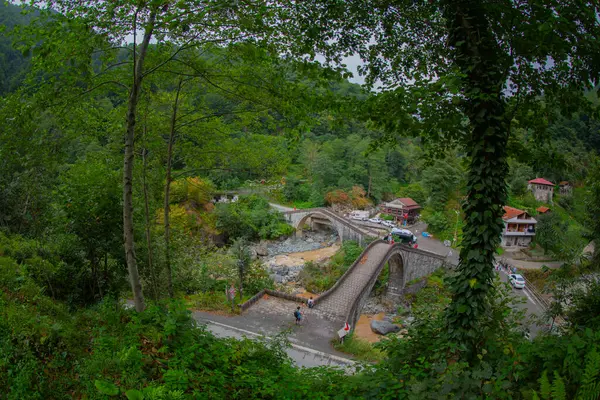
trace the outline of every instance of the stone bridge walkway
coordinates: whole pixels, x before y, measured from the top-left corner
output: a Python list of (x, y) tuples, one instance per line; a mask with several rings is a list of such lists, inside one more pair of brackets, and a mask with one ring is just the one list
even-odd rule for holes
[(359, 293), (363, 291), (391, 249), (390, 245), (386, 243), (377, 243), (361, 255), (357, 265), (340, 283), (338, 287), (333, 289), (331, 294), (316, 304), (314, 309), (325, 317), (343, 323)]

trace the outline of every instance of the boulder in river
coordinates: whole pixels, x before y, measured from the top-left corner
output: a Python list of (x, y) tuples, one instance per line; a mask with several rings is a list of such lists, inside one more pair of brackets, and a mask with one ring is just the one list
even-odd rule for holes
[(389, 333), (396, 332), (400, 331), (400, 327), (391, 323), (392, 322), (384, 321), (372, 320), (370, 324), (371, 330), (375, 333), (383, 335), (385, 335)]
[(269, 253), (266, 244), (262, 243), (261, 243), (256, 247), (256, 251), (257, 255), (262, 256), (268, 256)]

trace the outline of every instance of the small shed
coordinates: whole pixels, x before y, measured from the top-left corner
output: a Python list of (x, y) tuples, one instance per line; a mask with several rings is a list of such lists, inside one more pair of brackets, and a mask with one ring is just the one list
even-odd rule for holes
[(559, 184), (559, 193), (562, 195), (571, 195), (572, 193), (572, 185), (567, 181), (561, 181)]

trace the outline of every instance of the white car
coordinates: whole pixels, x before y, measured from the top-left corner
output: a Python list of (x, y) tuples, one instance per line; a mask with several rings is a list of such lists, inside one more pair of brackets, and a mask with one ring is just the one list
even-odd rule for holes
[(396, 224), (392, 221), (387, 221), (385, 220), (381, 222), (382, 224), (383, 225), (391, 228), (395, 228), (396, 226)]
[(525, 285), (525, 281), (523, 277), (519, 274), (510, 274), (509, 277), (509, 281), (511, 285), (515, 288), (522, 289), (524, 289)]
[(351, 218), (352, 220), (365, 221), (368, 219), (364, 217), (355, 216), (352, 216)]
[(380, 218), (374, 217), (376, 218), (371, 218), (368, 220), (369, 222), (378, 224), (382, 223), (382, 220)]

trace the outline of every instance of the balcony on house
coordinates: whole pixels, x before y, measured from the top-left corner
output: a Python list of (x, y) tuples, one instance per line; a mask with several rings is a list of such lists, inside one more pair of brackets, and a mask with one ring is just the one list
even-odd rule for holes
[(518, 224), (510, 223), (505, 227), (504, 235), (509, 236), (535, 236), (535, 226), (531, 224)]

